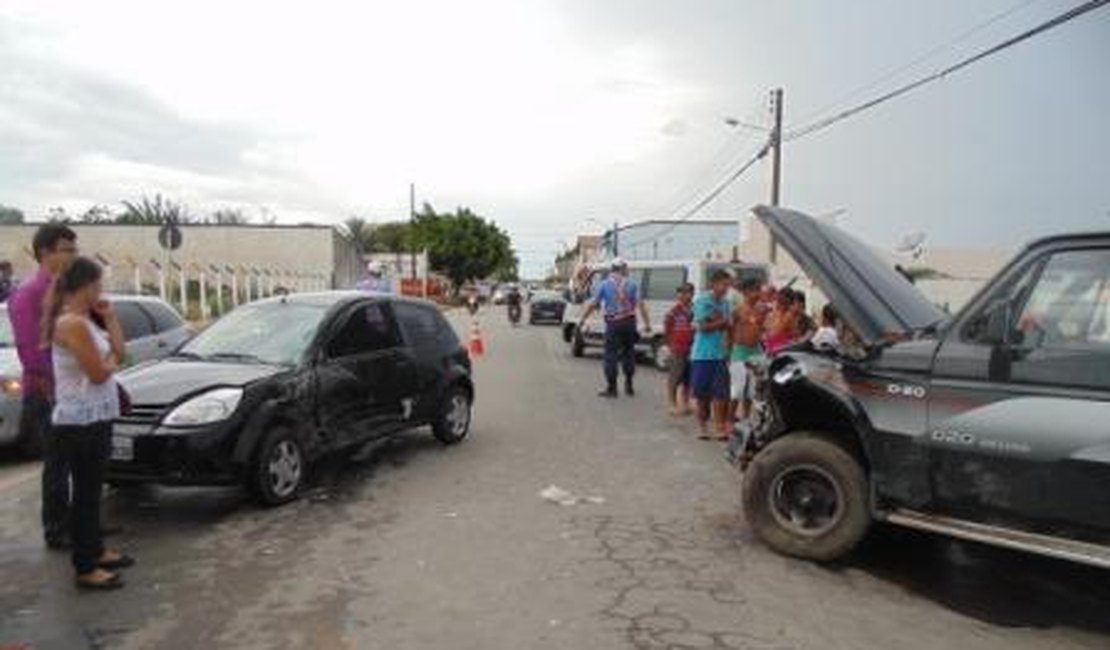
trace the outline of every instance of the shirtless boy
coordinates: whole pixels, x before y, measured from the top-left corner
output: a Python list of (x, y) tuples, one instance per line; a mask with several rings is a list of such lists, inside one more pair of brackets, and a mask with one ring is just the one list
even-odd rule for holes
[(731, 421), (735, 421), (738, 410), (742, 420), (746, 421), (750, 415), (751, 403), (754, 391), (754, 380), (751, 375), (750, 365), (757, 362), (763, 355), (762, 341), (764, 336), (766, 314), (762, 302), (763, 283), (759, 279), (747, 278), (740, 281), (738, 288), (742, 297), (734, 309), (730, 336), (731, 344), (729, 372), (731, 380), (730, 401), (730, 411)]

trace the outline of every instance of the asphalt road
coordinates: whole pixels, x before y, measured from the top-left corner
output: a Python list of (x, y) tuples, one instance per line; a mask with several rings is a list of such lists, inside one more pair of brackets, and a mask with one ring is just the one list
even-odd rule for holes
[[(570, 358), (556, 328), (506, 327), (501, 311), (484, 313), (488, 355), (477, 363), (479, 402), (473, 436), (460, 446), (445, 448), (420, 431), (319, 469), (315, 487), (299, 502), (272, 511), (255, 508), (237, 490), (149, 489), (109, 495), (106, 518), (126, 528), (116, 541), (139, 559), (123, 592), (85, 595), (73, 589), (67, 556), (44, 551), (38, 529), (36, 466), (13, 458), (0, 459), (0, 641), (36, 648), (370, 648), (537, 649), (674, 648), (815, 649), (863, 648), (1062, 649), (1110, 647), (1110, 577), (1105, 572), (905, 531), (878, 530), (853, 560), (830, 568), (778, 557), (754, 542), (737, 512), (738, 478), (722, 459), (720, 444), (695, 440), (690, 422), (668, 419), (661, 407), (660, 374), (642, 368), (639, 397), (608, 402), (598, 400), (599, 362)], [(551, 484), (590, 499), (563, 506), (540, 499), (539, 493)]]

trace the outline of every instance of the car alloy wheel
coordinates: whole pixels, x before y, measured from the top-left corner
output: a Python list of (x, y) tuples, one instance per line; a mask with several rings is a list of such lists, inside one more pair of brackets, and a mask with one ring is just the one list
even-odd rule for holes
[(282, 440), (273, 446), (267, 465), (267, 476), (271, 490), (275, 496), (284, 499), (294, 494), (300, 485), (303, 473), (303, 459), (299, 447), (291, 440)]
[(770, 512), (778, 524), (798, 535), (808, 537), (817, 537), (826, 533), (838, 524), (843, 515), (844, 496), (838, 483), (823, 469), (815, 465), (795, 465), (784, 468), (772, 481), (767, 495)]
[(440, 405), (437, 418), (432, 424), (432, 430), (435, 437), (441, 442), (448, 445), (460, 442), (468, 435), (472, 419), (472, 399), (469, 391), (457, 385), (447, 391)]
[(448, 405), (445, 419), (449, 430), (453, 437), (461, 437), (465, 435), (468, 430), (471, 414), (469, 401), (463, 393), (455, 393), (452, 397)]

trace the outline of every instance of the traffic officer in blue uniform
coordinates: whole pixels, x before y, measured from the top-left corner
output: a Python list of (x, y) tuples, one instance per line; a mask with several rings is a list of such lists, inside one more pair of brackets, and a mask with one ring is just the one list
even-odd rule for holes
[(598, 395), (602, 397), (611, 398), (617, 397), (618, 368), (623, 371), (625, 379), (625, 393), (630, 396), (635, 394), (633, 380), (636, 365), (635, 346), (639, 339), (639, 332), (637, 324), (637, 311), (644, 322), (644, 330), (650, 334), (651, 327), (647, 309), (641, 297), (638, 285), (628, 274), (628, 264), (619, 257), (611, 261), (609, 275), (599, 283), (593, 299), (579, 323), (580, 329), (595, 310), (601, 309), (605, 320), (605, 331), (603, 364), (606, 386)]

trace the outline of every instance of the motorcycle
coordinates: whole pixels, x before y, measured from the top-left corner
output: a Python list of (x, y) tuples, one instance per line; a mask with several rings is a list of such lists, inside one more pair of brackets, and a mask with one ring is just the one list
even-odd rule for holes
[(508, 317), (513, 326), (518, 326), (522, 315), (522, 307), (518, 304), (509, 304), (508, 309)]
[(475, 296), (470, 296), (467, 301), (466, 306), (469, 312), (472, 316), (476, 315), (479, 309), (479, 299)]

